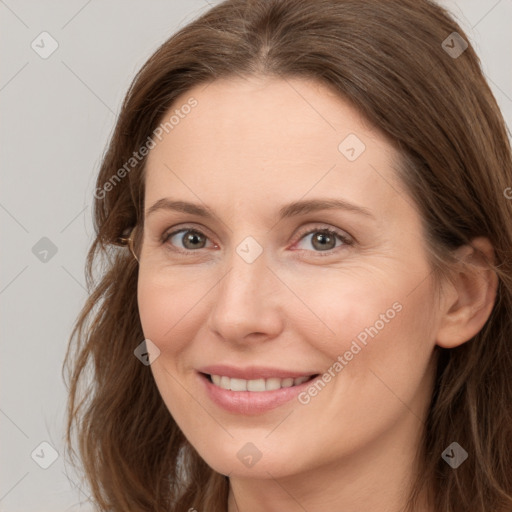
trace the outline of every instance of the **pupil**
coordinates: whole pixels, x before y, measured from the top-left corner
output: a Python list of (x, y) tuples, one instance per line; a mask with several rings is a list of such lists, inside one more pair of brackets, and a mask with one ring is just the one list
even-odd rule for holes
[(316, 237), (312, 238), (314, 243), (316, 242), (320, 243), (320, 247), (321, 249), (325, 249), (327, 244), (334, 239), (329, 234), (325, 233), (318, 233)]
[(187, 243), (196, 244), (198, 243), (198, 238), (200, 238), (200, 235), (197, 233), (193, 232), (189, 232), (189, 233), (185, 238), (185, 246)]

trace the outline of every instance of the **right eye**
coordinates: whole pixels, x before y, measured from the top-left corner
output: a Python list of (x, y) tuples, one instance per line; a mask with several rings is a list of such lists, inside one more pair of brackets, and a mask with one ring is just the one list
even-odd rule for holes
[[(204, 233), (194, 228), (187, 227), (165, 234), (162, 238), (162, 243), (167, 245), (172, 250), (185, 254), (192, 252), (198, 249), (203, 249), (208, 238)], [(183, 248), (175, 246), (180, 243), (183, 245)]]

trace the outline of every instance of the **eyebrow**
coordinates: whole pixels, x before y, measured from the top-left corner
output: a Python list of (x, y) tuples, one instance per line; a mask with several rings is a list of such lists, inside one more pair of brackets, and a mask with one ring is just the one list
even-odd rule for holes
[[(310, 213), (322, 210), (333, 209), (339, 209), (360, 214), (375, 220), (374, 216), (369, 209), (351, 203), (342, 199), (330, 199), (316, 199), (296, 201), (283, 206), (279, 210), (278, 214), (280, 220)], [(161, 210), (176, 211), (194, 215), (209, 219), (214, 217), (208, 209), (198, 204), (184, 201), (177, 201), (166, 198), (162, 198), (152, 205), (147, 211), (145, 215), (146, 218), (155, 212)]]

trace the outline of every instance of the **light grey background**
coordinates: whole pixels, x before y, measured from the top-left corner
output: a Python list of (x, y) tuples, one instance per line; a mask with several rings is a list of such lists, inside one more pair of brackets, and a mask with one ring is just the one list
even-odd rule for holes
[[(0, 0), (1, 72), (0, 76), (2, 184), (0, 191), (1, 250), (0, 291), (2, 338), (0, 349), (0, 440), (0, 512), (93, 511), (87, 503), (87, 489), (62, 457), (65, 407), (67, 391), (61, 376), (62, 363), (73, 323), (86, 298), (84, 272), (85, 256), (93, 237), (91, 207), (96, 174), (124, 95), (135, 73), (160, 44), (179, 28), (209, 8), (207, 0), (69, 0), (65, 2), (32, 0)], [(512, 67), (509, 59), (512, 47), (512, 0), (445, 0), (439, 3), (448, 7), (467, 32), (482, 61), (484, 70), (509, 127), (512, 127)], [(58, 42), (58, 49), (46, 59), (41, 58), (30, 46), (44, 30)], [(45, 236), (58, 248), (56, 254), (43, 263), (31, 250)], [(30, 457), (41, 463), (50, 462), (51, 448), (39, 445), (46, 441), (61, 455), (45, 470)]]

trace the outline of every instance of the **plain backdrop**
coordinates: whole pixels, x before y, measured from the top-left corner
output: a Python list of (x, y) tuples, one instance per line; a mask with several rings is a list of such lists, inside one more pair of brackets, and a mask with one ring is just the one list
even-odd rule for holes
[[(146, 60), (171, 34), (208, 9), (210, 4), (204, 0), (76, 0), (58, 1), (0, 0), (1, 72), (0, 76), (2, 181), (0, 192), (1, 251), (0, 284), (1, 321), (0, 374), (0, 512), (93, 511), (87, 503), (87, 490), (63, 458), (64, 415), (67, 393), (61, 374), (62, 363), (73, 323), (86, 298), (84, 271), (85, 256), (93, 237), (91, 206), (96, 175), (125, 93), (134, 75)], [(512, 0), (446, 0), (439, 3), (448, 7), (467, 33), (482, 61), (484, 70), (508, 125), (512, 127), (512, 67), (510, 61), (512, 46)], [(46, 59), (40, 55), (52, 49), (52, 44), (59, 47)]]

